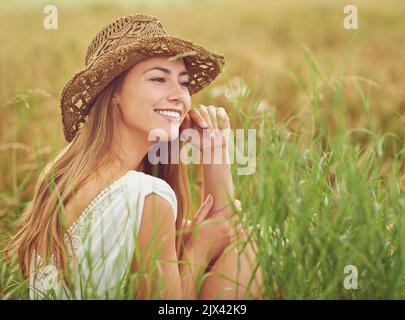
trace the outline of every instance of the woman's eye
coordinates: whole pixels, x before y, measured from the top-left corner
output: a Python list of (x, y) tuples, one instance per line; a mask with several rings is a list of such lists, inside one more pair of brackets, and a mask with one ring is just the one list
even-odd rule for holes
[(154, 78), (152, 79), (151, 80), (151, 81), (155, 81), (162, 82), (164, 81), (164, 78)]
[[(166, 80), (163, 78), (155, 78), (151, 79), (151, 81), (163, 82)], [(188, 87), (189, 86), (189, 82), (187, 81), (183, 82), (180, 83), (185, 87)]]

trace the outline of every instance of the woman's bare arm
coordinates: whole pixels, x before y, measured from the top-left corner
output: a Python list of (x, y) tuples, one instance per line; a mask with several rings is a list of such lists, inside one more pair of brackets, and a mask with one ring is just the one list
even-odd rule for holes
[(229, 212), (229, 200), (234, 201), (234, 186), (232, 176), (231, 168), (230, 164), (225, 162), (225, 157), (227, 152), (227, 145), (216, 151), (220, 152), (224, 163), (218, 164), (203, 164), (203, 172), (202, 195), (202, 201), (210, 194), (214, 197), (215, 201), (214, 205), (212, 209), (212, 213), (216, 214)]
[(217, 128), (224, 132), (224, 136), (226, 136), (226, 130), (230, 130), (230, 120), (224, 108), (216, 108), (213, 106), (208, 106), (200, 105), (200, 107), (191, 109), (185, 119), (181, 127), (181, 131), (191, 128), (199, 131), (200, 137), (197, 141), (190, 141), (193, 146), (200, 150), (203, 159), (210, 159), (204, 156), (210, 148), (211, 159), (213, 159), (214, 148), (221, 156), (222, 164), (216, 164), (211, 161), (207, 164), (203, 163), (203, 180), (201, 200), (202, 203), (209, 193), (214, 197), (215, 201), (212, 213), (224, 213), (225, 217), (229, 212), (229, 200), (234, 201), (234, 188), (231, 170), (230, 161), (226, 161), (228, 154), (228, 143), (227, 139), (221, 140), (220, 136), (215, 139), (220, 144), (213, 147), (213, 141), (206, 134), (210, 128)]
[[(190, 118), (195, 122), (198, 127), (202, 137), (199, 147), (203, 158), (212, 161), (203, 161), (203, 170), (202, 203), (208, 194), (211, 194), (215, 200), (214, 206), (209, 216), (222, 213), (226, 216), (229, 212), (229, 203), (234, 201), (234, 188), (231, 169), (231, 165), (229, 159), (228, 148), (229, 140), (230, 120), (224, 108), (217, 108), (211, 105), (207, 106), (201, 105), (198, 109), (194, 109), (190, 110)], [(219, 130), (222, 134), (217, 135), (212, 139), (207, 138), (206, 132), (210, 129), (214, 129)], [(214, 157), (217, 153), (217, 158)]]
[(160, 290), (160, 298), (165, 299), (196, 299), (195, 286), (198, 275), (206, 269), (207, 263), (201, 256), (195, 254), (191, 248), (187, 247), (184, 250), (183, 256), (180, 263), (175, 250), (176, 230), (172, 207), (166, 200), (155, 194), (150, 194), (145, 199), (143, 213), (139, 233), (137, 237), (137, 251), (133, 263), (133, 268), (134, 272), (140, 272), (144, 273), (136, 292), (136, 296), (141, 299), (146, 299), (156, 297), (156, 291)]

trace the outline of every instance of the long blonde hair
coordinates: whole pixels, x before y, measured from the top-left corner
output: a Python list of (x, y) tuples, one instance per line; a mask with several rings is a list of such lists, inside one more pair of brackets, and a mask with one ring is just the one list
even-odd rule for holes
[[(67, 262), (67, 249), (63, 239), (67, 228), (64, 219), (64, 207), (74, 193), (89, 177), (98, 168), (104, 165), (104, 155), (113, 152), (112, 145), (114, 133), (114, 113), (112, 107), (112, 96), (115, 91), (120, 89), (127, 72), (124, 72), (110, 83), (96, 98), (85, 123), (79, 134), (46, 165), (39, 176), (32, 200), (25, 209), (18, 225), (16, 234), (12, 237), (4, 249), (5, 257), (14, 261), (18, 259), (19, 266), (25, 279), (29, 276), (30, 264), (33, 257), (33, 250), (38, 250), (41, 244), (45, 244), (46, 256), (48, 258), (53, 255), (55, 266), (60, 270), (64, 270)], [(143, 172), (163, 179), (172, 187), (176, 194), (178, 205), (176, 228), (181, 229), (190, 207), (189, 184), (187, 169), (184, 164), (163, 164), (151, 165), (146, 154), (139, 167)], [(177, 239), (177, 251), (181, 240), (181, 232)]]

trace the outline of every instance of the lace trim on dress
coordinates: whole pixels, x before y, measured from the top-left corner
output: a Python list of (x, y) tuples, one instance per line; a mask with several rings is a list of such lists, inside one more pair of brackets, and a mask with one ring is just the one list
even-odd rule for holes
[[(110, 202), (118, 192), (122, 192), (121, 188), (118, 186), (131, 171), (126, 173), (100, 192), (90, 203), (71, 226), (69, 227), (64, 236), (64, 240), (67, 245), (69, 264), (73, 258), (73, 252), (78, 248), (87, 229), (88, 223), (95, 218), (106, 209)], [(49, 289), (57, 287), (60, 285), (58, 278), (58, 271), (55, 265), (53, 254), (51, 257), (51, 263), (44, 265), (41, 256), (34, 249), (33, 251), (32, 260), (30, 273), (33, 278), (32, 285), (33, 293), (37, 298), (38, 294), (45, 295), (47, 294)], [(68, 245), (69, 241), (69, 234), (72, 241), (72, 246)]]
[(64, 236), (64, 240), (68, 240), (68, 234), (75, 234), (74, 229), (77, 229), (77, 225), (83, 225), (83, 221), (84, 219), (88, 214), (90, 211), (95, 209), (95, 205), (96, 205), (98, 201), (105, 201), (106, 197), (110, 194), (110, 191), (114, 191), (114, 188), (133, 170), (130, 170), (107, 187), (100, 192), (90, 203), (68, 229), (65, 234)]

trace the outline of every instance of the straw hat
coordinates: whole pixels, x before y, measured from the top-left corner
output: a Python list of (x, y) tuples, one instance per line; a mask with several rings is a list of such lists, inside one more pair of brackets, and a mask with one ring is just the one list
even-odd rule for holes
[(162, 55), (183, 57), (187, 69), (189, 73), (189, 91), (191, 95), (201, 90), (216, 78), (225, 64), (224, 55), (214, 53), (192, 42), (168, 35), (159, 20), (155, 17), (143, 14), (137, 14), (120, 18), (102, 28), (90, 43), (85, 59), (85, 67), (71, 78), (62, 90), (60, 104), (64, 134), (66, 141), (71, 142), (79, 130), (83, 127), (90, 109), (97, 95), (117, 76), (139, 62), (149, 57)]

